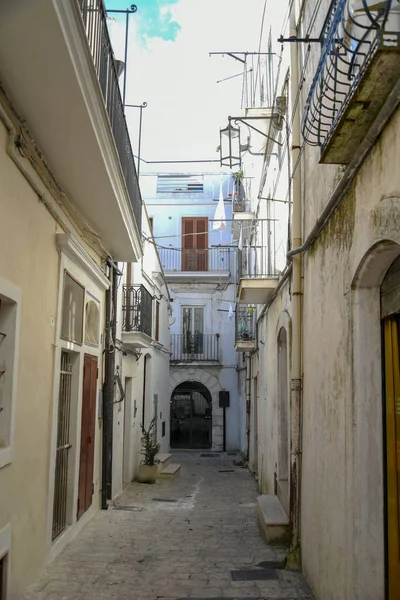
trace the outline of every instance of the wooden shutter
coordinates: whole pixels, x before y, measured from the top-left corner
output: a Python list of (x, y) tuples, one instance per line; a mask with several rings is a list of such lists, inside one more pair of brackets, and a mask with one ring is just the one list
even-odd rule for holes
[(208, 243), (208, 217), (184, 217), (182, 220), (182, 270), (187, 271), (208, 271), (208, 253), (207, 249)]

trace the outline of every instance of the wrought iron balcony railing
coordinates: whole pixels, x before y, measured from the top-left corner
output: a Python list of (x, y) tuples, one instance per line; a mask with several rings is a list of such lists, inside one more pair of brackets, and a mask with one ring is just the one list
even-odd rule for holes
[(123, 332), (140, 332), (152, 337), (152, 312), (153, 300), (152, 296), (143, 285), (123, 285)]
[(247, 306), (238, 304), (236, 307), (235, 319), (236, 325), (236, 342), (240, 341), (244, 342), (251, 341), (255, 340), (256, 325), (255, 321), (256, 315), (256, 310), (251, 306)]
[(219, 362), (219, 334), (205, 334), (199, 333), (193, 334), (189, 333), (187, 334), (171, 334), (171, 362), (182, 362), (186, 363), (199, 362)]
[(79, 0), (80, 9), (95, 68), (103, 96), (121, 165), (133, 212), (139, 231), (141, 230), (142, 208), (142, 199), (129, 135), (124, 112), (124, 108), (120, 92), (115, 60), (107, 27), (106, 12), (103, 0)]
[(205, 272), (232, 271), (234, 264), (234, 248), (219, 247), (201, 249), (163, 248), (159, 249), (162, 266), (165, 272)]
[(276, 266), (277, 257), (276, 246), (276, 220), (272, 219), (263, 219), (252, 222), (249, 239), (244, 241), (242, 249), (238, 248), (238, 273), (239, 279), (259, 279), (278, 276), (278, 270)]
[[(348, 120), (350, 124), (357, 119), (363, 110), (373, 110), (375, 99), (381, 92), (382, 83), (391, 78), (394, 83), (398, 80), (400, 59), (400, 6), (398, 0), (333, 0), (321, 37), (322, 49), (320, 60), (306, 102), (302, 125), (303, 135), (307, 143), (321, 147), (323, 151), (357, 91), (356, 101)], [(381, 81), (375, 80), (370, 86), (371, 99), (364, 93), (360, 96), (358, 87), (378, 54), (381, 62), (375, 76), (380, 77)], [(340, 162), (332, 159), (324, 162)], [(342, 139), (342, 146), (347, 142)]]

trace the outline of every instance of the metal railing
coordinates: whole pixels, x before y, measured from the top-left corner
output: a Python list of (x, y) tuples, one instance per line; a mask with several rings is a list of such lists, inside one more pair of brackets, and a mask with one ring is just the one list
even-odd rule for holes
[(195, 249), (169, 248), (161, 248), (159, 251), (162, 267), (165, 272), (208, 272), (227, 271), (231, 272), (234, 266), (234, 257), (235, 249), (227, 247), (213, 247), (215, 248)]
[(152, 312), (153, 300), (152, 296), (143, 285), (123, 285), (123, 325), (122, 327), (124, 332), (140, 332), (152, 337)]
[(251, 306), (241, 305), (236, 306), (235, 320), (236, 328), (236, 341), (251, 341), (255, 340), (256, 326), (255, 320), (256, 316), (256, 312), (255, 308)]
[(67, 510), (69, 451), (72, 446), (70, 442), (70, 414), (71, 400), (72, 378), (72, 364), (68, 352), (62, 350), (61, 357), (58, 408), (57, 438), (54, 492), (53, 514), (52, 529), (52, 540), (55, 540), (65, 529), (67, 525)]
[(244, 241), (242, 249), (238, 248), (238, 274), (239, 278), (265, 278), (278, 276), (279, 272), (276, 266), (277, 255), (276, 248), (276, 219), (263, 219), (254, 221), (252, 226), (252, 230), (248, 239)]
[(195, 334), (171, 334), (171, 362), (219, 362), (219, 334), (204, 334), (199, 333)]
[(377, 50), (381, 48), (388, 50), (400, 50), (400, 9), (397, 0), (359, 0), (356, 5), (352, 0), (333, 0), (325, 24), (321, 39), (322, 52), (306, 103), (302, 125), (303, 136), (308, 144), (324, 147), (349, 103), (363, 75)]
[(127, 188), (130, 197), (132, 209), (139, 229), (141, 231), (142, 207), (142, 199), (129, 135), (124, 112), (124, 108), (120, 92), (115, 59), (107, 27), (106, 12), (103, 0), (78, 0), (84, 25), (95, 68), (103, 96)]

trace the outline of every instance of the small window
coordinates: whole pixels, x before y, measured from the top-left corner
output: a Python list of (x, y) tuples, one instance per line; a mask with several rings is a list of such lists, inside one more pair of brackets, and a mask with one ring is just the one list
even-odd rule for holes
[(156, 301), (156, 305), (155, 322), (155, 341), (159, 342), (159, 331), (160, 311), (160, 302), (158, 301)]
[(15, 350), (17, 330), (17, 303), (11, 298), (0, 293), (0, 451), (9, 447), (11, 442), (12, 420), (12, 410), (14, 381), (15, 359)]
[(83, 316), (85, 289), (65, 271), (64, 281), (62, 312), (61, 337), (64, 339), (78, 344), (82, 344), (83, 338)]
[(153, 229), (154, 219), (153, 217), (149, 217), (149, 223), (151, 232), (154, 233)]
[(203, 193), (204, 189), (204, 181), (202, 175), (158, 175), (157, 180), (157, 193)]
[(86, 303), (85, 312), (85, 343), (90, 345), (97, 346), (99, 345), (99, 336), (100, 314), (98, 303), (94, 300), (88, 299)]

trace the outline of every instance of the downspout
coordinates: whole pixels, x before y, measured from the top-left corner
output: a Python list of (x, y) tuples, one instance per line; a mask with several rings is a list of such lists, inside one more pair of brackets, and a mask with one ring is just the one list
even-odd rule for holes
[[(302, 382), (302, 330), (301, 326), (302, 312), (302, 255), (293, 255), (292, 278), (292, 339), (291, 344), (292, 352), (290, 400), (290, 533), (291, 541), (288, 562), (289, 566), (294, 569), (301, 569), (300, 536), (301, 472), (301, 434)], [(292, 248), (296, 248), (302, 245), (302, 234), (301, 185), (300, 148), (301, 144), (300, 133), (300, 114), (299, 110), (300, 102), (296, 103), (299, 82), (298, 67), (298, 44), (293, 43), (291, 47), (291, 97), (292, 119), (292, 164), (295, 169), (292, 176), (292, 195), (293, 201), (292, 224)], [(290, 36), (297, 36), (295, 10), (293, 4), (290, 16)]]
[(251, 357), (250, 353), (246, 353), (246, 386), (245, 390), (246, 394), (246, 459), (249, 460), (250, 448), (250, 427), (251, 395)]
[(106, 315), (105, 338), (105, 355), (103, 393), (103, 434), (102, 457), (102, 499), (101, 506), (104, 511), (108, 508), (108, 502), (112, 497), (112, 468), (113, 446), (113, 423), (114, 401), (115, 363), (115, 357), (117, 302), (117, 291), (118, 276), (120, 272), (114, 262), (109, 259), (107, 263), (109, 267), (109, 278), (111, 285), (106, 291), (105, 309)]

